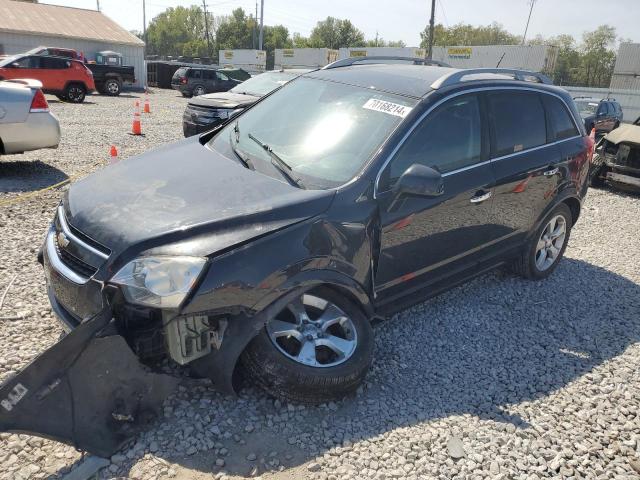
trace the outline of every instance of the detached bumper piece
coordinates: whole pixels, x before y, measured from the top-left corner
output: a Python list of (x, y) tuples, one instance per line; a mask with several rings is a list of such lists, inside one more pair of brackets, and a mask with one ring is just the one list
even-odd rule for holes
[(32, 434), (66, 443), (99, 456), (108, 457), (122, 447), (126, 442), (145, 428), (155, 416), (165, 398), (177, 387), (178, 379), (167, 375), (151, 373), (141, 365), (122, 336), (118, 335), (113, 325), (111, 309), (107, 307), (78, 327), (60, 341), (37, 357), (23, 370), (0, 386), (0, 431)]

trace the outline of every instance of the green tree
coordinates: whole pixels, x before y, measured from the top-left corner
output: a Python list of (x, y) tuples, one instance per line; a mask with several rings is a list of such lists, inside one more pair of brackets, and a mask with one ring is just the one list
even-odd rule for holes
[(616, 28), (608, 25), (602, 25), (592, 32), (587, 32), (583, 34), (582, 55), (582, 66), (581, 79), (586, 87), (608, 87), (610, 83), (616, 57), (614, 50), (616, 42)]
[[(468, 24), (461, 23), (448, 27), (446, 27), (441, 24), (436, 24), (434, 28), (434, 45), (443, 46), (455, 46), (459, 45), (463, 46), (484, 45), (512, 45), (520, 43), (521, 37), (509, 33), (501, 24), (496, 22), (485, 26), (475, 26)], [(430, 27), (428, 26), (420, 33), (421, 39), (421, 47), (427, 49)]]
[(363, 32), (358, 29), (348, 20), (342, 20), (329, 16), (324, 20), (318, 22), (312, 31), (308, 42), (310, 47), (319, 48), (330, 48), (335, 49), (343, 47), (362, 47), (366, 45)]
[(225, 19), (217, 26), (216, 37), (216, 49), (250, 49), (254, 48), (253, 43), (253, 36), (256, 23), (254, 18), (246, 15), (245, 11), (241, 8), (234, 9), (231, 15)]
[[(187, 8), (179, 6), (174, 8), (170, 7), (162, 13), (153, 18), (147, 29), (146, 35), (147, 39), (147, 54), (168, 55), (208, 56), (212, 53), (208, 48), (205, 31), (204, 15), (201, 8), (195, 5)], [(214, 19), (209, 14), (208, 18), (211, 23)]]
[(289, 35), (288, 29), (282, 25), (277, 25), (275, 26), (264, 26), (264, 34), (263, 48), (267, 53), (266, 65), (267, 69), (273, 69), (275, 57), (275, 49), (288, 48), (293, 48), (293, 42)]

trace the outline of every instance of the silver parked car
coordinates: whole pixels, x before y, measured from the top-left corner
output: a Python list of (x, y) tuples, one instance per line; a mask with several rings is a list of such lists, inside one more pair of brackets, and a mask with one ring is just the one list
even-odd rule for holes
[(48, 103), (41, 89), (42, 85), (39, 81), (30, 79), (22, 80), (0, 81), (0, 154), (15, 154), (43, 148), (57, 148), (60, 140), (60, 127), (57, 118), (50, 112)]

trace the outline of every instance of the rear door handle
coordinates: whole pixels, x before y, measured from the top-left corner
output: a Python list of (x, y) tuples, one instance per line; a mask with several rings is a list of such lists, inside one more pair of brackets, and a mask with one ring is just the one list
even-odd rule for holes
[(546, 176), (552, 176), (558, 173), (559, 172), (559, 168), (558, 167), (554, 167), (544, 171), (543, 174)]
[(485, 192), (479, 191), (481, 192), (477, 192), (476, 196), (472, 197), (470, 200), (471, 203), (477, 204), (485, 201), (489, 199), (492, 195), (492, 191)]

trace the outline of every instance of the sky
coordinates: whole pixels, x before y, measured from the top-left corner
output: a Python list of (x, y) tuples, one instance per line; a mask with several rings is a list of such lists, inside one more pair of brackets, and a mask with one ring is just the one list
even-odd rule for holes
[[(428, 23), (431, 2), (426, 0), (272, 0), (265, 0), (264, 22), (269, 25), (284, 24), (292, 35), (295, 31), (307, 37), (318, 20), (331, 16), (348, 19), (365, 33), (366, 39), (375, 38), (376, 33), (386, 40), (402, 40), (410, 47), (419, 45), (420, 39), (419, 33)], [(569, 33), (579, 40), (585, 31), (589, 31), (605, 23), (616, 27), (618, 36), (640, 43), (640, 30), (637, 23), (640, 18), (640, 0), (536, 0), (532, 15), (527, 38), (540, 34), (546, 37)], [(512, 33), (521, 35), (524, 31), (531, 0), (436, 0), (436, 22), (449, 26), (461, 22), (476, 25), (486, 25), (496, 21)], [(98, 1), (103, 12), (128, 30), (142, 30), (142, 0), (42, 0), (45, 3), (95, 9)], [(208, 11), (216, 15), (229, 14), (234, 8), (243, 7), (246, 11), (255, 13), (256, 5), (255, 0), (206, 0)], [(170, 6), (198, 4), (198, 0), (146, 0), (147, 22)]]

